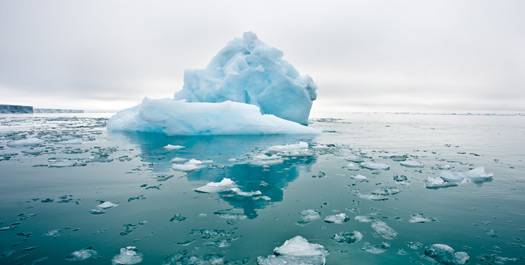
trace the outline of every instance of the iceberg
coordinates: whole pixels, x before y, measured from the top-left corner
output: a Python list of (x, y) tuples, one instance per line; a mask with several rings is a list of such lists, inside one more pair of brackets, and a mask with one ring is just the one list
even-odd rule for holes
[(170, 99), (159, 99), (153, 100), (146, 98), (137, 106), (120, 111), (109, 120), (107, 125), (108, 131), (128, 131), (162, 133), (168, 135), (235, 135), (258, 134), (320, 134), (318, 130), (306, 127), (312, 103), (316, 98), (317, 86), (309, 76), (301, 76), (295, 68), (282, 58), (282, 52), (265, 44), (253, 33), (247, 32), (227, 44), (211, 61), (205, 69), (186, 70), (184, 74), (184, 87)]

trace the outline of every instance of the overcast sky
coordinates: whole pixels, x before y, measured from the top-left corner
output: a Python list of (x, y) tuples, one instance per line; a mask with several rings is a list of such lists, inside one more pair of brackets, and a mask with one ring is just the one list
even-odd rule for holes
[(247, 31), (254, 31), (262, 41), (283, 51), (284, 57), (302, 74), (309, 74), (319, 86), (318, 99), (314, 104), (314, 111), (340, 111), (525, 112), (525, 1), (440, 0), (432, 1), (306, 1), (302, 0), (226, 1), (132, 1), (128, 0), (52, 1), (0, 0), (0, 104), (17, 104), (44, 107), (84, 109), (88, 111), (115, 111), (135, 105), (144, 97), (157, 98), (172, 97), (174, 92), (182, 88), (184, 70), (190, 68), (204, 68), (214, 55), (229, 41)]

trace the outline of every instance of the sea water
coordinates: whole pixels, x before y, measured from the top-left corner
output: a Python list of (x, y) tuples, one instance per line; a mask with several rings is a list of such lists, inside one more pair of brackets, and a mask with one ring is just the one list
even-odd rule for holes
[[(433, 254), (440, 243), (452, 247), (456, 253), (467, 253), (470, 264), (525, 264), (525, 116), (391, 114), (346, 113), (318, 115), (308, 125), (323, 130), (320, 136), (240, 136), (168, 137), (156, 134), (106, 133), (107, 116), (95, 114), (5, 115), (0, 118), (0, 264), (253, 264), (262, 261), (288, 240), (300, 236), (311, 243), (323, 246), (327, 264), (433, 264), (437, 262), (453, 264)], [(453, 186), (435, 189), (427, 187), (428, 178), (438, 179), (444, 170), (458, 174), (481, 166), (492, 178), (479, 182), (464, 180)]]

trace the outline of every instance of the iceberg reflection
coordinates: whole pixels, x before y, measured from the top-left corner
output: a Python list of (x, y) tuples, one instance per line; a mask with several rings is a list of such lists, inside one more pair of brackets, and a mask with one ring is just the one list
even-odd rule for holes
[(189, 181), (196, 182), (194, 188), (200, 187), (209, 182), (219, 182), (226, 178), (232, 180), (239, 189), (219, 193), (219, 197), (235, 208), (242, 209), (246, 217), (252, 219), (257, 217), (257, 210), (261, 209), (274, 202), (283, 201), (283, 189), (298, 177), (301, 172), (310, 172), (310, 168), (318, 160), (311, 148), (311, 143), (314, 137), (305, 135), (289, 135), (205, 136), (168, 136), (161, 134), (135, 133), (122, 133), (120, 134), (111, 134), (110, 137), (119, 138), (124, 135), (124, 140), (137, 145), (140, 149), (140, 155), (143, 162), (149, 163), (152, 170), (157, 173), (166, 174), (172, 174), (174, 163), (178, 169), (180, 164), (185, 161), (202, 162), (195, 170), (188, 170), (185, 175)]

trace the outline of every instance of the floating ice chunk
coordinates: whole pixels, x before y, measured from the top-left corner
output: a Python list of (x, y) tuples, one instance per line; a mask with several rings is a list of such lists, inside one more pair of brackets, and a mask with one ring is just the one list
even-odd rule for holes
[(83, 142), (83, 140), (79, 138), (75, 138), (77, 139), (73, 139), (57, 142), (57, 144), (70, 145), (75, 145), (82, 144)]
[(314, 154), (312, 150), (309, 149), (309, 147), (308, 143), (304, 142), (299, 142), (298, 144), (282, 145), (278, 145), (269, 147), (266, 151), (267, 153), (272, 154), (276, 154), (280, 156), (291, 156), (295, 157), (306, 156), (311, 156)]
[(465, 177), (469, 179), (471, 181), (477, 183), (489, 181), (491, 181), (493, 177), (493, 174), (491, 173), (486, 174), (484, 167), (478, 167), (466, 172), (465, 173)]
[(206, 184), (207, 185), (195, 189), (196, 192), (208, 193), (221, 192), (228, 191), (232, 189), (237, 187), (237, 185), (232, 180), (228, 178), (225, 178), (219, 182), (210, 182)]
[(321, 133), (316, 129), (270, 115), (262, 115), (257, 106), (227, 101), (219, 103), (186, 102), (178, 100), (164, 99), (152, 100), (145, 98), (141, 105), (119, 112), (108, 121), (108, 131), (130, 131), (163, 133), (168, 135), (241, 135), (284, 134), (302, 134), (313, 135)]
[(176, 150), (184, 148), (184, 146), (177, 145), (173, 145), (169, 144), (165, 146), (162, 148), (169, 150)]
[(398, 235), (396, 231), (390, 227), (384, 222), (379, 220), (376, 220), (371, 223), (371, 226), (376, 232), (378, 234), (382, 237), (389, 240), (395, 239), (397, 236)]
[(303, 210), (299, 213), (303, 223), (306, 223), (311, 222), (317, 220), (321, 218), (321, 213), (313, 209), (305, 209), (307, 210)]
[(428, 177), (425, 183), (427, 189), (436, 189), (449, 187), (456, 186), (459, 184), (452, 182), (447, 182), (445, 181), (441, 178), (436, 178)]
[(343, 167), (346, 168), (348, 170), (353, 171), (357, 171), (359, 170), (359, 166), (356, 165), (352, 163), (350, 163), (345, 166)]
[(32, 148), (30, 149), (22, 150), (21, 152), (25, 154), (36, 155), (37, 155), (41, 154), (44, 150), (44, 148)]
[(379, 194), (365, 193), (357, 193), (357, 195), (359, 198), (376, 201), (381, 201), (388, 200), (389, 197), (384, 195)]
[(361, 249), (372, 254), (381, 254), (386, 252), (386, 251), (390, 246), (390, 244), (383, 242), (381, 245), (377, 246), (372, 245), (368, 242), (363, 243), (363, 247)]
[(94, 259), (98, 258), (98, 255), (96, 251), (90, 248), (86, 248), (88, 249), (82, 249), (75, 251), (68, 255), (67, 255), (65, 259), (68, 261), (73, 261), (71, 262), (78, 261), (82, 261), (90, 259)]
[(445, 165), (437, 165), (438, 169), (443, 170), (448, 170), (452, 168), (453, 167), (447, 164)]
[(468, 254), (464, 252), (455, 252), (453, 248), (447, 245), (443, 244), (434, 244), (425, 249), (425, 255), (433, 259), (437, 262), (441, 264), (451, 265), (455, 265), (466, 264), (470, 258)]
[(261, 196), (261, 191), (259, 191), (245, 192), (236, 187), (235, 188), (231, 188), (231, 191), (235, 193), (235, 194), (239, 196), (246, 197)]
[(300, 236), (297, 236), (288, 240), (280, 247), (274, 249), (274, 255), (271, 255), (266, 258), (262, 257), (258, 257), (257, 264), (262, 265), (294, 264), (301, 265), (324, 265), (326, 262), (326, 258), (327, 252), (322, 245), (310, 243), (304, 238)]
[(172, 167), (174, 170), (183, 171), (193, 171), (199, 169), (203, 167), (203, 161), (201, 161), (194, 159), (192, 159), (183, 164), (176, 164), (172, 165)]
[(373, 221), (374, 219), (373, 217), (369, 216), (355, 216), (354, 219), (359, 222), (364, 223), (369, 223)]
[(351, 178), (356, 180), (363, 181), (368, 181), (368, 178), (365, 176), (361, 175), (357, 174), (359, 175), (352, 175)]
[(352, 232), (342, 232), (334, 234), (331, 238), (335, 241), (339, 243), (347, 243), (349, 244), (357, 242), (361, 240), (362, 240), (363, 236), (359, 231), (354, 231)]
[(107, 209), (111, 208), (116, 207), (119, 205), (114, 203), (113, 203), (109, 201), (106, 201), (96, 206), (101, 209)]
[(260, 166), (268, 166), (281, 164), (285, 161), (284, 160), (281, 156), (275, 155), (268, 156), (264, 154), (260, 154), (252, 156), (252, 160), (249, 163), (253, 165)]
[(455, 173), (447, 170), (445, 171), (441, 171), (440, 174), (441, 179), (442, 179), (447, 182), (454, 183), (459, 183), (465, 180), (464, 174), (463, 174), (459, 172)]
[(51, 167), (55, 167), (59, 168), (66, 167), (72, 167), (76, 165), (79, 161), (75, 159), (63, 158), (52, 158), (48, 159), (48, 166)]
[(54, 229), (56, 230), (52, 230), (45, 233), (44, 236), (46, 236), (54, 238), (59, 237), (60, 235), (61, 230), (59, 229)]
[(344, 157), (345, 160), (350, 161), (356, 163), (360, 163), (364, 161), (362, 157), (358, 155), (352, 154), (350, 155), (348, 155)]
[(405, 160), (407, 161), (400, 162), (401, 166), (409, 167), (414, 168), (420, 168), (424, 167), (424, 165), (418, 161), (412, 160)]
[(176, 157), (172, 159), (171, 158), (170, 162), (175, 163), (181, 163), (187, 161), (187, 159), (178, 157)]
[(436, 219), (427, 217), (425, 215), (418, 213), (417, 214), (413, 214), (409, 219), (409, 223), (425, 223), (433, 221)]
[(143, 261), (143, 254), (141, 253), (136, 252), (137, 248), (133, 246), (128, 246), (128, 247), (120, 249), (120, 254), (117, 255), (113, 257), (112, 262), (113, 265), (117, 265), (123, 264), (121, 265), (128, 264), (137, 264)]
[(283, 52), (267, 45), (258, 39), (254, 33), (246, 31), (241, 38), (237, 38), (227, 44), (211, 61), (205, 69), (197, 70), (186, 70), (184, 74), (184, 85), (183, 90), (175, 94), (175, 99), (184, 99), (190, 102), (220, 102), (228, 100), (259, 106), (261, 113), (274, 115), (281, 118), (303, 124), (307, 124), (312, 102), (317, 97), (316, 92), (317, 86), (309, 76), (300, 76), (299, 72), (290, 64), (282, 58)]
[(344, 213), (341, 213), (339, 214), (327, 216), (325, 217), (324, 221), (328, 223), (342, 224), (345, 222), (349, 221), (349, 217)]
[(25, 139), (19, 140), (14, 140), (7, 143), (7, 146), (10, 147), (15, 148), (19, 147), (34, 146), (43, 145), (44, 143), (44, 141), (40, 139), (36, 138), (29, 138)]
[(0, 127), (0, 136), (9, 136), (15, 134), (15, 131), (7, 127)]
[(235, 210), (237, 209), (228, 209), (226, 210), (220, 210), (216, 212), (213, 213), (216, 215), (217, 215), (222, 218), (232, 220), (243, 220), (247, 218), (248, 217), (240, 212), (236, 212)]
[(373, 170), (389, 170), (390, 167), (386, 164), (380, 163), (366, 162), (364, 162), (360, 164), (360, 167), (363, 168)]

